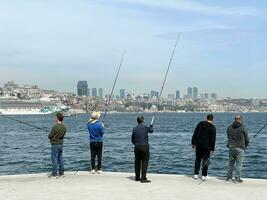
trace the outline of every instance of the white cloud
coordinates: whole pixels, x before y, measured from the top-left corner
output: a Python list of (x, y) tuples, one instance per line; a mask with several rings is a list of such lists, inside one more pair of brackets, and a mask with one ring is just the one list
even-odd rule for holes
[(184, 11), (198, 13), (206, 15), (228, 16), (231, 17), (253, 16), (257, 16), (262, 14), (263, 13), (259, 10), (253, 7), (234, 7), (228, 8), (230, 7), (215, 6), (207, 5), (196, 2), (191, 1), (187, 1), (179, 0), (181, 1), (167, 0), (123, 0), (125, 1), (119, 0), (114, 0), (117, 2), (124, 3), (126, 2), (134, 4), (138, 4), (148, 6), (157, 6), (175, 9), (180, 11)]

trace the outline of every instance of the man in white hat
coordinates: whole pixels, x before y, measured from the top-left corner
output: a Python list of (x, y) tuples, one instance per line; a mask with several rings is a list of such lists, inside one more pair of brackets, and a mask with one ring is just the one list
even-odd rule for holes
[[(102, 167), (101, 163), (102, 157), (103, 141), (104, 129), (103, 125), (99, 120), (101, 114), (100, 112), (96, 112), (94, 111), (91, 115), (91, 117), (88, 122), (87, 125), (87, 126), (89, 133), (89, 137), (91, 156), (91, 166), (92, 168), (91, 173), (93, 174), (102, 172), (101, 167)], [(98, 164), (97, 162), (97, 167), (96, 169), (95, 163), (96, 156), (97, 156)]]

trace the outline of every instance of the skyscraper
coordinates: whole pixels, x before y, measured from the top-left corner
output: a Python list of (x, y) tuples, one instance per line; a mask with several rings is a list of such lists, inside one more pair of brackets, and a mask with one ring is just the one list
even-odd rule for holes
[(103, 98), (103, 88), (99, 88), (98, 91), (98, 96), (101, 98)]
[(120, 89), (120, 99), (125, 99), (126, 95), (125, 97), (125, 89)]
[(193, 99), (197, 99), (198, 95), (198, 89), (199, 88), (195, 87), (193, 89)]
[(192, 98), (193, 96), (193, 90), (190, 86), (189, 88), (188, 86), (187, 93), (188, 98)]
[(211, 96), (210, 96), (212, 100), (217, 100), (218, 97), (216, 93), (211, 93)]
[(87, 81), (78, 81), (77, 88), (77, 92), (78, 96), (87, 96), (88, 94), (88, 86)]
[(92, 95), (93, 97), (97, 97), (97, 88), (92, 88)]
[(88, 88), (88, 91), (87, 96), (91, 96), (90, 88)]
[(180, 91), (178, 89), (176, 92), (176, 99), (180, 99)]
[(155, 91), (151, 91), (151, 98), (155, 97), (158, 98), (159, 96), (159, 92)]

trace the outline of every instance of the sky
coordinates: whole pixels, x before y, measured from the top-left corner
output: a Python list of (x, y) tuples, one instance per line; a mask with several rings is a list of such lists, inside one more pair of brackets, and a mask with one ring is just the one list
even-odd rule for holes
[(104, 93), (110, 92), (122, 54), (126, 53), (116, 87), (116, 91), (122, 88), (131, 93), (143, 93), (152, 90), (160, 90), (178, 32), (181, 35), (168, 76), (164, 90), (164, 95), (180, 90), (182, 94), (186, 93), (187, 87), (198, 87), (200, 93), (207, 93), (216, 92), (221, 97), (246, 98), (267, 98), (267, 39), (267, 1), (263, 0), (204, 0), (200, 1), (188, 0), (98, 0), (94, 1), (86, 0), (14, 0), (6, 1), (0, 0), (0, 87), (6, 82), (12, 80), (20, 84), (36, 84), (40, 87), (62, 91), (76, 92), (77, 80), (87, 80), (89, 87), (104, 88)]

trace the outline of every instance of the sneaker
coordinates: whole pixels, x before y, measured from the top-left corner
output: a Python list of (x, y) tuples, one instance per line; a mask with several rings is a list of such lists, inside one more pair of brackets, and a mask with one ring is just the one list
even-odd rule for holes
[(90, 171), (92, 173), (90, 174), (95, 174), (96, 173), (95, 169), (94, 169)]
[(193, 179), (197, 180), (199, 177), (196, 173), (193, 177)]
[(235, 182), (242, 183), (244, 181), (240, 178), (236, 178)]
[(53, 178), (54, 179), (58, 178), (58, 175), (56, 174), (51, 174), (47, 177), (49, 178)]
[(140, 181), (142, 182), (140, 183), (150, 183), (152, 181), (145, 179)]
[(137, 177), (135, 177), (135, 181), (141, 181), (141, 179)]
[(226, 181), (232, 181), (232, 177), (228, 177), (227, 176)]
[(204, 181), (210, 180), (210, 177), (206, 176), (202, 176), (201, 180)]
[(65, 177), (64, 173), (60, 174), (59, 173), (59, 177), (63, 178), (64, 177)]
[(97, 170), (97, 174), (102, 174), (103, 172), (101, 169), (99, 170)]

